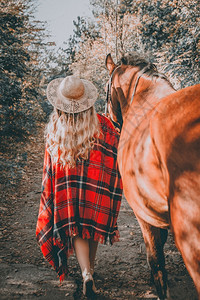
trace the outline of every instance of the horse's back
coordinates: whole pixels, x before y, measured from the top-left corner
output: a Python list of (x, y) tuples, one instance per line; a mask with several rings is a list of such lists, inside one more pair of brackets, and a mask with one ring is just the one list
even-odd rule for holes
[(169, 155), (169, 153), (176, 140), (177, 140), (176, 146), (181, 149), (182, 145), (181, 140), (183, 139), (185, 144), (189, 145), (194, 142), (199, 143), (200, 125), (200, 84), (194, 86), (188, 87), (172, 94), (162, 99), (157, 106), (155, 115), (152, 119), (151, 124), (151, 128), (153, 131), (155, 141), (161, 145), (166, 155)]
[(184, 174), (190, 174), (194, 173), (197, 178), (200, 173), (200, 84), (183, 89), (163, 99), (157, 107), (155, 115), (151, 120), (150, 129), (152, 138), (160, 156), (161, 160), (170, 176), (168, 184), (173, 184), (178, 178)]

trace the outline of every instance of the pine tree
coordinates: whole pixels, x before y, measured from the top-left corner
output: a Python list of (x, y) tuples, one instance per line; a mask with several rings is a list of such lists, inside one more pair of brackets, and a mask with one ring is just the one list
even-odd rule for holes
[(152, 53), (163, 66), (163, 71), (173, 77), (176, 77), (178, 81), (178, 87), (182, 88), (199, 82), (199, 78), (200, 66), (199, 62), (200, 56), (200, 27), (199, 16), (200, 4), (198, 0), (189, 1), (181, 0), (162, 1), (156, 0), (146, 1), (137, 1), (138, 12), (140, 17), (140, 24), (139, 28), (143, 45), (144, 45), (144, 50)]
[(200, 57), (199, 53), (200, 45), (200, 29), (199, 14), (200, 4), (198, 0), (189, 1), (187, 0), (166, 0), (162, 1), (158, 0), (134, 0), (106, 0), (102, 1), (98, 0), (90, 0), (93, 9), (94, 23), (98, 23), (99, 36), (89, 44), (89, 38), (84, 40), (84, 44), (79, 42), (79, 49), (75, 51), (76, 63), (72, 66), (74, 71), (80, 69), (81, 66), (86, 66), (86, 72), (82, 71), (82, 74), (88, 74), (88, 69), (90, 69), (91, 80), (94, 79), (97, 73), (94, 69), (94, 62), (93, 57), (95, 57), (96, 67), (98, 71), (98, 80), (101, 89), (104, 82), (106, 74), (103, 70), (106, 54), (111, 52), (116, 62), (122, 52), (140, 51), (142, 55), (146, 55), (149, 60), (157, 64), (159, 70), (167, 75), (176, 88), (182, 88), (199, 82), (200, 64), (199, 65)]

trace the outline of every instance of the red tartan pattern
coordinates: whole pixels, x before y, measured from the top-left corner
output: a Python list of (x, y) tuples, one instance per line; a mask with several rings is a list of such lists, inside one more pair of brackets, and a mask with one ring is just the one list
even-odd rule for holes
[(111, 244), (119, 239), (119, 233), (117, 227), (117, 219), (120, 207), (122, 194), (122, 183), (117, 164), (117, 149), (119, 140), (119, 136), (112, 124), (105, 116), (98, 115), (102, 133), (99, 139), (99, 143), (95, 145), (87, 161), (78, 161), (75, 168), (64, 167), (58, 163), (52, 163), (51, 158), (46, 148), (45, 153), (43, 173), (42, 190), (39, 212), (36, 230), (36, 236), (42, 252), (44, 256), (54, 268), (62, 279), (67, 272), (67, 259), (73, 252), (72, 237), (76, 235), (89, 239), (91, 238), (102, 243), (106, 243), (107, 239)]

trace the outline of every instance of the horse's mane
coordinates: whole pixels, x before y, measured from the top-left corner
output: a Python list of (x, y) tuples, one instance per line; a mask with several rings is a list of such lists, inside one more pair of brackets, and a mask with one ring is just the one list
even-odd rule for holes
[(129, 65), (137, 67), (141, 70), (145, 68), (146, 69), (145, 73), (146, 73), (149, 75), (153, 75), (154, 73), (158, 73), (158, 71), (156, 65), (147, 60), (147, 58), (146, 58), (142, 55), (137, 52), (133, 52), (129, 53), (123, 54), (120, 60), (121, 63), (125, 65)]
[(161, 78), (167, 81), (169, 85), (173, 88), (174, 88), (168, 78), (164, 74), (159, 72), (156, 66), (156, 65), (151, 62), (145, 57), (136, 51), (134, 52), (123, 54), (120, 60), (119, 64), (129, 65), (134, 67), (138, 67), (140, 70), (144, 70), (144, 73), (149, 76), (156, 76)]
[(119, 64), (130, 65), (135, 67), (139, 67), (140, 70), (144, 70), (144, 73), (148, 75), (149, 76), (155, 76), (159, 77), (163, 79), (173, 88), (172, 84), (171, 83), (167, 77), (163, 74), (159, 72), (156, 66), (156, 65), (151, 62), (145, 57), (141, 54), (137, 52), (133, 52), (129, 53), (123, 54), (120, 60)]

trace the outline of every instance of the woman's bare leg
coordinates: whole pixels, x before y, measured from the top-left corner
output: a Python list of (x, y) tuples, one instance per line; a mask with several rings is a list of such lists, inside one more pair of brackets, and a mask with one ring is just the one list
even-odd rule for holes
[(73, 239), (73, 242), (76, 256), (81, 269), (82, 273), (86, 270), (88, 272), (90, 272), (90, 262), (89, 255), (90, 251), (89, 246), (89, 241), (86, 239), (82, 239), (82, 238), (78, 236)]
[(97, 241), (93, 241), (91, 238), (89, 241), (89, 252), (90, 268), (92, 276), (94, 272), (94, 267), (96, 254), (98, 245), (98, 242)]
[(82, 239), (82, 238), (78, 236), (73, 239), (73, 243), (77, 259), (80, 266), (83, 278), (83, 294), (91, 297), (96, 291), (96, 289), (93, 278), (91, 274), (90, 267), (90, 253), (92, 253), (92, 259), (94, 257), (95, 259), (94, 252), (95, 246), (94, 248), (92, 244), (92, 252), (90, 250), (89, 244), (89, 240), (85, 239)]

